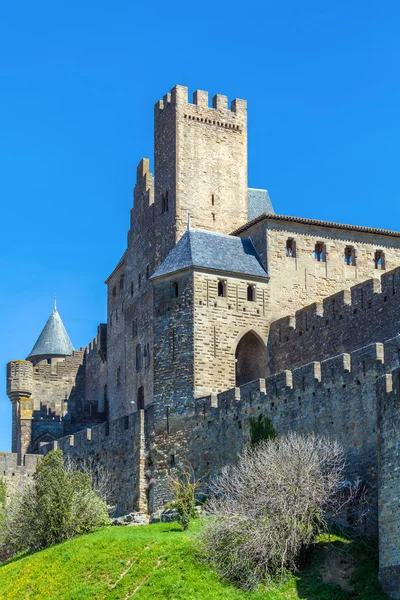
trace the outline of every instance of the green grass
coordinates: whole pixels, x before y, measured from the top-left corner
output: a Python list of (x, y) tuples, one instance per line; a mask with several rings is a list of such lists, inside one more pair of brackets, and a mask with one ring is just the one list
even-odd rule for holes
[[(376, 550), (335, 537), (330, 545), (324, 537), (315, 547), (305, 568), (282, 585), (265, 588), (252, 592), (243, 592), (221, 581), (213, 571), (199, 561), (196, 551), (196, 533), (201, 525), (198, 521), (192, 523), (188, 532), (181, 532), (176, 523), (134, 527), (110, 527), (93, 534), (80, 537), (29, 556), (19, 557), (0, 566), (0, 598), (10, 600), (40, 599), (63, 600), (97, 599), (172, 600), (290, 600), (302, 598), (313, 600), (383, 600), (388, 597), (378, 590)], [(351, 579), (352, 591), (345, 592), (336, 584), (322, 581), (334, 547), (335, 564), (345, 564), (348, 560), (354, 565)]]

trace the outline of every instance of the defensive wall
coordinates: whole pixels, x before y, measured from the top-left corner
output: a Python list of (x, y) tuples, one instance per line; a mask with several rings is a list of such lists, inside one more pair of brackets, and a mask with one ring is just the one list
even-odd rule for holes
[(380, 405), (378, 416), (380, 436), (379, 456), (379, 543), (380, 581), (385, 591), (394, 599), (400, 599), (400, 535), (399, 502), (400, 480), (399, 458), (400, 454), (400, 371), (398, 367), (394, 372), (380, 379), (378, 395), (380, 399)]
[(32, 476), (41, 457), (40, 455), (28, 454), (24, 455), (22, 459), (22, 464), (19, 464), (17, 453), (0, 453), (0, 478), (6, 483), (6, 496), (8, 501), (15, 492), (27, 483)]
[(374, 342), (382, 342), (395, 336), (400, 333), (400, 267), (382, 275), (381, 279), (371, 279), (342, 292), (330, 296), (321, 302), (312, 304), (290, 316), (277, 320), (271, 324), (268, 343), (269, 369), (270, 374), (276, 373), (285, 368), (292, 369), (309, 362), (317, 360), (323, 360), (343, 352), (348, 352)]
[(115, 515), (123, 515), (135, 510), (146, 513), (145, 456), (144, 423), (144, 411), (140, 410), (123, 417), (78, 432), (42, 446), (39, 451), (45, 455), (50, 451), (60, 447), (64, 455), (69, 457), (78, 463), (86, 461), (92, 461), (93, 466), (98, 466), (110, 475), (110, 486), (112, 490), (110, 501), (115, 507)]
[(146, 492), (144, 475), (145, 459), (152, 476), (153, 484), (149, 492), (150, 512), (159, 509), (167, 499), (166, 478), (172, 467), (191, 464), (199, 476), (215, 473), (224, 465), (235, 460), (238, 453), (250, 440), (250, 417), (268, 416), (279, 435), (291, 430), (305, 433), (315, 432), (335, 438), (343, 445), (348, 457), (350, 479), (360, 478), (368, 483), (371, 499), (376, 510), (377, 492), (377, 458), (378, 436), (376, 382), (379, 377), (393, 371), (399, 365), (400, 335), (383, 343), (374, 343), (350, 353), (344, 353), (320, 362), (313, 362), (292, 371), (287, 370), (266, 379), (261, 379), (227, 391), (194, 400), (187, 397), (187, 402), (176, 407), (155, 402), (145, 409), (60, 439), (41, 448), (43, 454), (56, 446), (75, 459), (82, 460), (91, 456), (112, 473), (116, 483), (115, 495), (121, 495), (117, 513), (132, 510)]

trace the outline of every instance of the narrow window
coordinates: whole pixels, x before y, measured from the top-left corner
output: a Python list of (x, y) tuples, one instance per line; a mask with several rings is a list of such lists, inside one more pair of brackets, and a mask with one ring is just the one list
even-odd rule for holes
[(325, 248), (323, 243), (318, 241), (315, 245), (315, 247), (313, 255), (314, 259), (319, 262), (324, 262), (325, 260)]
[(108, 389), (106, 384), (104, 387), (104, 392), (103, 396), (104, 402), (104, 415), (105, 419), (108, 419), (109, 417), (109, 408), (108, 393)]
[(381, 250), (376, 250), (375, 253), (374, 257), (375, 269), (384, 270), (385, 270), (385, 256), (383, 251)]
[(134, 284), (132, 280), (130, 287), (130, 292), (131, 296), (133, 296), (134, 290)]
[(115, 296), (116, 298), (117, 293), (117, 289), (116, 286), (113, 286), (112, 294), (114, 298)]
[(248, 285), (247, 288), (247, 300), (252, 302), (255, 301), (255, 286), (253, 285)]
[(134, 319), (132, 322), (132, 337), (135, 338), (137, 336), (138, 332), (137, 323), (137, 319)]
[(144, 395), (144, 387), (142, 386), (140, 387), (139, 387), (137, 395), (137, 409), (140, 410), (144, 410), (145, 406)]
[(147, 344), (147, 368), (150, 367), (150, 344)]
[(115, 316), (116, 314), (116, 321), (118, 321), (118, 307), (116, 310)]
[(351, 266), (355, 266), (355, 250), (353, 246), (348, 246), (345, 248), (344, 259), (344, 263), (347, 265)]
[(289, 238), (286, 243), (286, 256), (289, 257), (295, 257), (296, 255), (296, 243), (294, 239), (293, 238)]
[(139, 343), (136, 347), (136, 369), (137, 371), (141, 370), (142, 366), (142, 353), (141, 346)]
[(171, 284), (171, 297), (176, 298), (178, 297), (179, 293), (179, 288), (178, 283), (177, 281), (173, 281)]
[(163, 214), (168, 211), (169, 205), (168, 207), (169, 201), (168, 194), (168, 190), (166, 190), (166, 192), (162, 194), (162, 214)]
[(124, 276), (121, 276), (119, 284), (120, 289), (121, 291), (124, 287)]
[(47, 359), (47, 364), (51, 365), (52, 362), (51, 359)]
[(146, 279), (148, 280), (150, 276), (150, 269), (148, 264), (146, 267)]
[(140, 290), (141, 286), (141, 275), (139, 272), (138, 277), (138, 287)]
[(226, 297), (226, 281), (222, 280), (219, 280), (218, 283), (218, 297)]
[(211, 196), (211, 202), (212, 206), (215, 206), (215, 196), (213, 193)]
[(119, 385), (120, 385), (121, 381), (121, 367), (119, 366), (117, 367), (116, 376), (116, 384)]

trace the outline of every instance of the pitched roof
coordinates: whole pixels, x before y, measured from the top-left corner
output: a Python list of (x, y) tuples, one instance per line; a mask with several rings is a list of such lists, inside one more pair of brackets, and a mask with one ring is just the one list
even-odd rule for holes
[(292, 222), (313, 225), (322, 227), (356, 231), (381, 235), (392, 237), (400, 237), (400, 232), (389, 230), (345, 224), (334, 222), (330, 222), (305, 218), (282, 215), (266, 212), (261, 214), (245, 224), (241, 226), (231, 233), (232, 237), (238, 235), (246, 230), (255, 224), (264, 220), (271, 220)]
[(72, 355), (74, 349), (70, 339), (59, 314), (55, 306), (54, 309), (43, 329), (27, 359), (38, 356), (61, 355)]
[(255, 218), (259, 215), (265, 213), (270, 213), (274, 214), (274, 210), (268, 191), (263, 189), (248, 188), (248, 219), (249, 221)]
[(150, 279), (154, 279), (192, 267), (207, 270), (245, 275), (257, 278), (266, 278), (268, 277), (251, 239), (235, 237), (197, 229), (188, 229)]

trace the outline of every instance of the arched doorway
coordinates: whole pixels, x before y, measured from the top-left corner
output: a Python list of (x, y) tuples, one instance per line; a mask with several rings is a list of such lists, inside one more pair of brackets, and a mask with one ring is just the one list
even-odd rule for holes
[(145, 405), (144, 400), (144, 387), (142, 386), (140, 387), (139, 387), (137, 395), (137, 409), (140, 410), (144, 409)]
[(250, 331), (242, 337), (237, 346), (235, 354), (236, 374), (236, 387), (257, 379), (265, 378), (267, 373), (267, 357), (266, 348), (263, 342), (254, 332)]
[(45, 433), (39, 436), (35, 441), (33, 445), (33, 452), (34, 454), (38, 454), (42, 443), (48, 443), (53, 442), (55, 438), (49, 433)]

